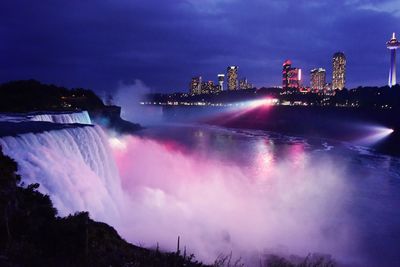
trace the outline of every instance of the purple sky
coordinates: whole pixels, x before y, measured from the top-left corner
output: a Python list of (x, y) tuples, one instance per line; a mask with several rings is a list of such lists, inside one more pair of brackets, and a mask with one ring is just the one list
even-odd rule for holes
[(0, 2), (0, 82), (18, 79), (34, 78), (44, 82), (73, 87), (84, 87), (93, 89), (99, 92), (115, 90), (122, 83), (129, 84), (138, 79), (155, 91), (185, 91), (192, 76), (201, 75), (206, 79), (216, 80), (217, 73), (225, 72), (228, 65), (239, 65), (239, 77), (245, 76), (257, 86), (280, 85), (282, 61), (289, 58), (294, 66), (302, 68), (307, 76), (311, 68), (322, 67), (327, 68), (327, 79), (331, 82), (331, 58), (334, 52), (343, 51), (347, 57), (347, 87), (355, 87), (359, 85), (384, 85), (387, 81), (389, 62), (389, 54), (384, 44), (395, 30), (400, 35), (400, 6), (397, 0), (326, 0), (322, 1), (306, 0), (241, 0), (110, 0), (106, 1), (80, 0), (59, 1), (49, 0), (6, 0)]

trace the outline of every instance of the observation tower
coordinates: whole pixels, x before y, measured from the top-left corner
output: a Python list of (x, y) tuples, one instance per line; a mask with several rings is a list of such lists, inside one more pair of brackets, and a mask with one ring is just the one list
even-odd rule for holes
[(390, 68), (388, 82), (389, 87), (396, 85), (396, 51), (400, 46), (400, 42), (396, 39), (395, 34), (394, 32), (391, 39), (391, 40), (386, 43), (387, 45), (387, 47), (390, 51), (391, 55)]

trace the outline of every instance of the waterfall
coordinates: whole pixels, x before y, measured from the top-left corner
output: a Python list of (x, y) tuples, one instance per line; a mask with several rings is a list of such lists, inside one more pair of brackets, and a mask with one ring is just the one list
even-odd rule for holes
[(67, 113), (57, 113), (39, 114), (31, 115), (30, 114), (29, 119), (33, 121), (44, 121), (56, 123), (61, 123), (66, 124), (64, 123), (72, 124), (70, 123), (88, 124), (92, 124), (90, 117), (87, 111), (81, 111), (83, 112)]
[[(24, 184), (40, 183), (39, 191), (50, 196), (60, 215), (64, 216), (77, 211), (90, 211), (91, 216), (96, 219), (115, 224), (120, 212), (122, 193), (118, 171), (108, 144), (108, 140), (102, 129), (97, 126), (79, 126), (58, 130), (47, 131), (35, 134), (31, 133), (2, 137), (0, 141), (4, 153), (18, 162), (18, 170)], [(75, 117), (82, 119), (85, 113)], [(52, 119), (67, 118), (62, 116)]]
[(52, 123), (67, 124), (77, 123), (80, 124), (92, 124), (91, 119), (87, 111), (80, 111), (82, 112), (54, 113), (49, 113), (51, 112), (43, 113), (0, 113), (0, 122), (16, 122), (35, 121), (54, 122)]

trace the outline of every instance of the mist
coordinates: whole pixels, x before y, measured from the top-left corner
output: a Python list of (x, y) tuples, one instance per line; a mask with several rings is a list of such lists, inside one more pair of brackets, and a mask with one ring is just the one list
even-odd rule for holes
[(264, 253), (273, 253), (281, 255), (289, 255), (294, 254), (302, 256), (315, 252), (329, 254), (338, 260), (347, 261), (356, 254), (356, 234), (344, 208), (344, 202), (350, 193), (349, 186), (344, 184), (344, 170), (326, 158), (319, 161), (317, 167), (302, 153), (294, 153), (293, 157), (279, 161), (272, 160), (268, 153), (260, 154), (253, 169), (247, 169), (215, 157), (206, 157), (165, 141), (158, 141), (132, 136), (123, 136), (112, 140), (111, 145), (120, 175), (122, 188), (130, 202), (129, 206), (130, 214), (119, 230), (129, 240), (148, 247), (155, 247), (157, 243), (162, 249), (175, 250), (177, 237), (180, 236), (182, 243), (201, 260), (211, 262), (221, 254), (228, 254), (232, 251), (233, 255), (251, 265), (257, 263)]
[(161, 107), (140, 105), (140, 103), (143, 99), (146, 94), (151, 93), (151, 89), (147, 86), (140, 80), (135, 80), (133, 84), (128, 84), (120, 81), (114, 97), (115, 104), (122, 107), (121, 116), (124, 119), (132, 122), (139, 123), (146, 126), (147, 125), (155, 124), (161, 122), (162, 118), (162, 111)]
[(119, 136), (104, 133), (100, 127), (87, 126), (48, 132), (0, 138), (0, 143), (4, 152), (18, 162), (18, 170), (26, 184), (39, 183), (41, 192), (50, 195), (61, 217), (79, 211), (88, 211), (93, 219), (110, 224), (128, 241), (141, 246), (153, 248), (157, 246), (166, 251), (176, 251), (177, 236), (181, 237), (181, 251), (186, 246), (187, 253), (194, 253), (196, 258), (210, 264), (221, 254), (233, 253), (234, 258), (241, 258), (249, 266), (257, 265), (263, 254), (295, 255), (304, 256), (314, 252), (332, 255), (337, 261), (354, 262), (361, 258), (358, 249), (358, 234), (345, 205), (353, 193), (344, 167), (338, 162), (331, 161), (330, 157), (320, 157), (317, 164), (311, 160), (301, 145), (291, 144), (286, 157), (275, 157), (270, 145), (261, 139), (257, 139), (257, 153), (251, 157), (252, 166), (246, 166), (222, 157), (208, 146), (190, 148), (170, 140), (159, 140), (130, 135)]

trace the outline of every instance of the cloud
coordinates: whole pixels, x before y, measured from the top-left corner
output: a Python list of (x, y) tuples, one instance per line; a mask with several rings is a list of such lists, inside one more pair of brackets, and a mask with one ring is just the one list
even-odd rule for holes
[(313, 67), (325, 67), (330, 72), (332, 54), (338, 50), (345, 51), (349, 62), (347, 80), (350, 87), (366, 84), (385, 84), (387, 76), (387, 55), (384, 44), (394, 29), (389, 25), (399, 25), (399, 18), (394, 1), (362, 1), (264, 1), (258, 0), (244, 1), (230, 0), (208, 1), (181, 0), (167, 1), (80, 1), (74, 0), (65, 2), (43, 1), (36, 3), (25, 0), (3, 1), (0, 5), (0, 13), (3, 22), (0, 29), (4, 41), (0, 45), (0, 53), (5, 56), (0, 63), (0, 81), (27, 78), (34, 78), (53, 83), (74, 87), (88, 87), (100, 91), (113, 91), (117, 82), (122, 80), (132, 84), (138, 78), (155, 90), (164, 92), (185, 91), (191, 76), (201, 75), (207, 79), (215, 79), (217, 73), (224, 72), (227, 65), (235, 64), (240, 66), (240, 76), (245, 76), (258, 86), (280, 84), (281, 61), (291, 58), (296, 66), (303, 68), (306, 72)]

